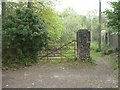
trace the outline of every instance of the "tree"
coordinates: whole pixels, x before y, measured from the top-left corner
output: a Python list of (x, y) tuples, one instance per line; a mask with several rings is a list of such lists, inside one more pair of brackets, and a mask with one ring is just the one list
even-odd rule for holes
[[(17, 61), (17, 63), (19, 63), (25, 61), (26, 63), (34, 61), (38, 60), (34, 58), (38, 57), (37, 56), (37, 51), (42, 51), (40, 50), (45, 49), (48, 41), (48, 36), (49, 36), (51, 41), (54, 43), (57, 41), (60, 41), (61, 33), (61, 32), (63, 29), (63, 24), (61, 19), (52, 6), (54, 4), (50, 1), (50, 2), (47, 0), (38, 0), (38, 2), (32, 2), (32, 8), (27, 8), (31, 6), (30, 3), (26, 2), (6, 2), (6, 14), (5, 23), (3, 23), (3, 45), (3, 62), (4, 62), (3, 64), (7, 62), (14, 63)], [(26, 59), (26, 58), (30, 58), (31, 60)], [(9, 60), (8, 58), (9, 56)], [(31, 59), (33, 58), (33, 60)], [(16, 48), (13, 48), (14, 47)]]
[(87, 16), (81, 15), (80, 15), (74, 11), (74, 9), (70, 7), (71, 8), (66, 8), (61, 14), (60, 16), (62, 19), (64, 23), (64, 27), (65, 27), (63, 31), (62, 32), (62, 36), (61, 37), (63, 42), (65, 43), (70, 41), (76, 39), (76, 32), (81, 28), (87, 28), (86, 17)]
[(38, 15), (39, 16), (43, 18), (46, 24), (46, 28), (49, 34), (50, 40), (51, 41), (54, 43), (58, 41), (60, 41), (60, 39), (61, 33), (63, 29), (63, 25), (62, 20), (59, 16), (60, 15), (56, 12), (55, 11), (52, 7), (53, 3), (50, 1), (49, 3), (49, 0), (46, 1), (46, 0), (45, 1), (44, 3), (44, 1), (42, 2), (36, 3), (35, 1), (33, 4), (33, 8), (34, 10)]
[(32, 3), (32, 8), (37, 15), (41, 18), (44, 19), (44, 20), (46, 24), (46, 28), (47, 26), (46, 30), (48, 31), (49, 35), (49, 37), (52, 39), (50, 40), (55, 42), (59, 40), (61, 35), (61, 31), (63, 30), (63, 24), (61, 19), (58, 14), (59, 13), (56, 13), (53, 7), (54, 3), (53, 0), (39, 0), (36, 2), (33, 1), (31, 4), (30, 0), (28, 1), (30, 2), (25, 3), (27, 2), (21, 2), (17, 3), (13, 2), (7, 2), (7, 15), (10, 15), (15, 14), (15, 10), (20, 8), (24, 8), (30, 6), (31, 6)]
[(45, 8), (44, 8), (42, 12), (43, 16), (43, 18), (45, 21), (47, 25), (47, 30), (49, 34), (50, 38), (51, 41), (55, 42), (59, 40), (60, 40), (61, 33), (63, 29), (63, 24), (61, 19), (58, 15), (53, 9), (47, 7)]
[(22, 9), (27, 7), (28, 3), (26, 2), (6, 2), (6, 16), (9, 15), (14, 15), (16, 10), (17, 9), (21, 8)]
[[(108, 20), (107, 26), (110, 28), (113, 33), (118, 35), (118, 43), (120, 40), (120, 1), (119, 0), (115, 2), (110, 2), (110, 3), (112, 7), (112, 9), (108, 9), (105, 11), (104, 12)], [(120, 47), (117, 49), (120, 50)], [(120, 46), (119, 44), (118, 46)]]
[(91, 33), (91, 42), (93, 42), (98, 39), (95, 38), (98, 38), (97, 30), (98, 32), (97, 28), (98, 30), (98, 16), (96, 15), (97, 11), (96, 9), (92, 11), (88, 11), (86, 14), (87, 19), (86, 17), (87, 21), (86, 19), (87, 23), (87, 29), (89, 29)]
[(108, 20), (108, 24), (107, 22), (108, 27), (112, 29), (112, 31), (115, 31), (113, 32), (117, 31), (118, 33), (120, 26), (120, 13), (119, 15), (120, 11), (120, 1), (119, 0), (115, 2), (110, 2), (110, 3), (112, 7), (112, 9), (108, 9), (105, 11), (104, 12)]
[(31, 62), (36, 62), (37, 60), (38, 51), (42, 50), (47, 44), (48, 38), (47, 36), (48, 34), (46, 30), (44, 20), (36, 15), (32, 10), (28, 8), (23, 8), (25, 9), (16, 9), (14, 15), (9, 15), (5, 18), (5, 22), (3, 24), (3, 53), (3, 64), (9, 61), (9, 62), (13, 63), (17, 62), (18, 63), (25, 62), (25, 64)]

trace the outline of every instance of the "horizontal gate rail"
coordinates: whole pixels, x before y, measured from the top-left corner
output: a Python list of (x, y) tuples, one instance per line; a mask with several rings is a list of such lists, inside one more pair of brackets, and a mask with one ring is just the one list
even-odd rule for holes
[[(53, 56), (53, 59), (58, 57), (58, 60), (61, 56), (61, 60), (63, 57), (63, 59), (67, 57), (68, 56), (62, 55), (62, 52), (61, 52), (63, 48), (65, 48), (67, 51), (71, 51), (71, 49), (69, 49), (67, 50), (68, 49), (64, 47), (67, 47), (67, 46), (71, 47), (70, 43), (71, 45), (74, 41), (74, 44), (71, 46), (74, 46), (73, 51), (74, 49), (74, 55), (68, 52), (63, 53), (65, 54), (69, 53), (67, 54), (70, 55), (74, 56), (75, 54), (75, 49), (76, 51), (75, 46), (75, 44), (76, 40), (71, 40), (73, 41), (66, 43), (68, 44), (65, 44), (58, 48), (50, 52), (47, 50), (46, 52), (48, 53), (46, 54), (43, 53), (42, 56), (37, 56), (40, 57), (41, 60), (43, 58), (46, 57), (48, 61), (48, 57), (51, 59)], [(59, 52), (57, 54), (56, 52), (59, 50)]]

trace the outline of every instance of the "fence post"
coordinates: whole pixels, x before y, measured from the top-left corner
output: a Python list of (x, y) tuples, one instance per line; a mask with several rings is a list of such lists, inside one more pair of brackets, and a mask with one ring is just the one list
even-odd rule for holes
[(76, 51), (75, 44), (75, 39), (74, 41), (74, 61), (76, 58), (76, 54), (75, 49)]
[[(61, 48), (60, 52), (61, 56), (61, 62), (62, 60), (62, 48)], [(60, 46), (62, 47), (62, 38), (61, 41)]]
[(48, 60), (48, 43), (47, 45), (47, 62)]

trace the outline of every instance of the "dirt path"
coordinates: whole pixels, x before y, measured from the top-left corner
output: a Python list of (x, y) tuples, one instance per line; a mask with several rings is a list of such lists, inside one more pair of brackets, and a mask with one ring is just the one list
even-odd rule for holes
[(114, 74), (113, 73), (110, 67), (108, 62), (109, 58), (108, 57), (104, 57), (102, 58), (98, 58), (96, 61), (97, 65), (93, 67), (90, 67), (84, 64), (72, 64), (71, 62), (69, 63), (62, 63), (58, 65), (53, 64), (49, 64), (39, 65), (41, 64), (34, 65), (30, 67), (24, 68), (26, 69), (22, 69), (15, 71), (11, 71), (3, 72), (3, 77), (2, 75), (3, 83), (2, 81), (3, 87), (4, 88), (112, 88), (116, 88), (118, 87), (118, 83), (117, 78), (113, 77)]

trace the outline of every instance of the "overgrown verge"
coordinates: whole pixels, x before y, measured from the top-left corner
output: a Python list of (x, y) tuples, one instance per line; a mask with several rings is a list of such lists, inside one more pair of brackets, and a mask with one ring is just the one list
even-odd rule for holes
[(105, 48), (105, 45), (103, 43), (101, 46), (102, 50), (99, 50), (98, 47), (98, 42), (94, 41), (96, 42), (92, 42), (90, 48), (90, 55), (95, 62), (97, 62), (95, 61), (99, 58), (97, 57), (101, 57), (105, 56), (105, 54), (103, 48)]
[(116, 80), (117, 78), (117, 81), (120, 74), (119, 73), (119, 69), (118, 65), (119, 67), (118, 54), (117, 53), (113, 53), (109, 55), (105, 55), (109, 58), (109, 65), (111, 69), (114, 74), (113, 74)]
[(103, 42), (101, 45), (101, 50), (98, 49), (98, 44), (95, 40), (95, 42), (92, 42), (91, 45), (90, 50), (91, 48), (91, 55), (96, 58), (99, 57), (112, 54), (113, 53), (118, 52), (118, 49), (113, 50), (113, 49), (108, 46), (106, 46)]
[(111, 60), (110, 61), (110, 65), (113, 70), (118, 70), (118, 54), (116, 53), (114, 53), (110, 55)]

